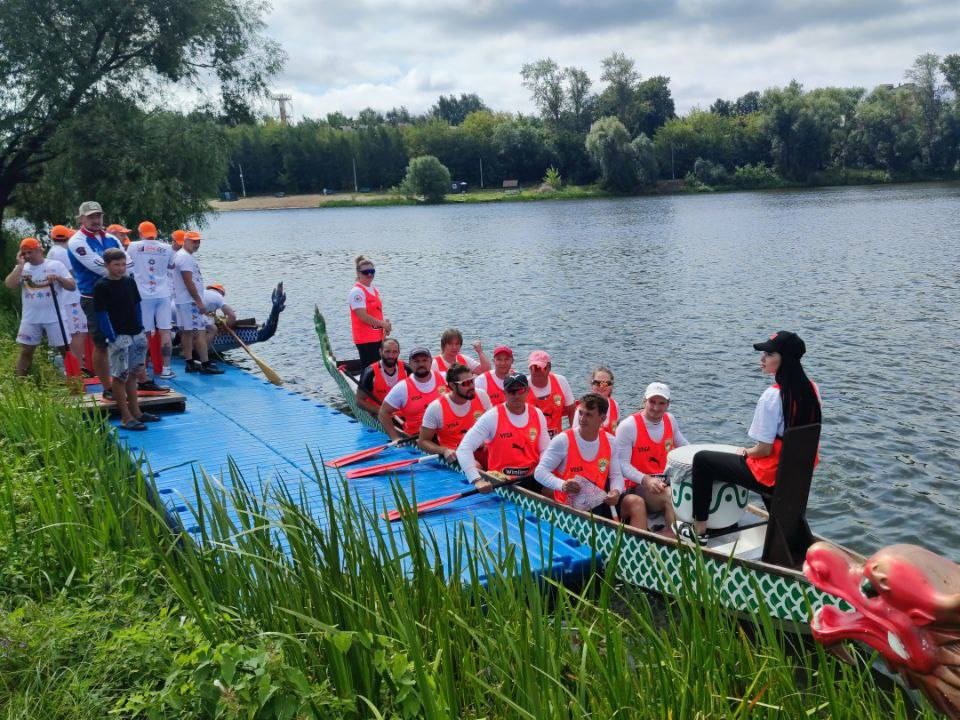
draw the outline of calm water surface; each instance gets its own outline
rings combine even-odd
[[[955,369],[960,342],[960,187],[953,185],[904,186],[523,204],[237,212],[211,218],[199,257],[206,279],[226,284],[229,302],[243,314],[267,315],[270,286],[282,279],[289,297],[276,338],[255,350],[296,389],[336,403],[338,392],[322,366],[311,318],[315,303],[325,312],[337,356],[353,356],[346,296],[353,281],[353,257],[362,252],[378,262],[378,282],[395,334],[406,347],[419,340],[438,350],[440,331],[454,325],[488,349],[507,342],[520,358],[536,347],[550,351],[555,370],[569,377],[576,393],[585,391],[591,367],[608,364],[616,373],[615,395],[624,409],[636,409],[646,383],[661,379],[673,388],[672,410],[690,441],[744,444],[754,405],[766,383],[751,345],[779,329],[795,329],[808,343],[804,366],[821,387],[824,403],[822,459],[814,480],[809,515],[815,530],[864,552],[897,541],[924,543],[960,561],[960,388]]]

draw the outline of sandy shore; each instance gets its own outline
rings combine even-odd
[[[346,201],[353,203],[360,204],[383,201],[392,199],[397,196],[381,193],[341,193],[332,195],[313,194],[287,195],[283,197],[267,196],[253,196],[232,201],[209,200],[210,207],[219,212],[247,210],[291,209],[316,208],[329,203],[342,203]]]

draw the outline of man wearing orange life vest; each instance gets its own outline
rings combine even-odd
[[[466,477],[482,492],[488,492],[492,489],[490,483],[481,479],[475,458],[476,451],[485,446],[487,457],[487,470],[500,472],[512,478],[522,478],[518,484],[529,489],[539,490],[540,486],[532,475],[541,455],[547,448],[549,441],[545,417],[539,409],[527,403],[529,384],[526,376],[520,373],[512,373],[504,379],[505,403],[491,408],[472,427],[463,438],[456,450],[457,460]]]
[[[388,338],[383,341],[380,351],[380,360],[364,368],[360,375],[356,396],[358,401],[361,405],[375,413],[379,412],[380,406],[390,390],[399,382],[404,381],[411,372],[410,367],[405,363],[399,361],[400,345],[396,339]]]
[[[535,479],[546,488],[553,490],[554,501],[569,505],[572,497],[584,490],[583,484],[592,484],[607,494],[600,503],[592,508],[591,512],[612,520],[611,507],[617,504],[624,486],[618,459],[614,451],[614,437],[602,429],[608,409],[608,401],[598,394],[588,393],[579,400],[579,425],[560,433],[551,440],[547,449],[542,455],[535,471]]]
[[[477,377],[475,386],[479,390],[483,390],[487,393],[492,405],[504,404],[506,397],[503,388],[503,380],[512,372],[513,358],[513,351],[507,346],[501,345],[494,348],[493,355],[493,370],[488,370]]]
[[[432,369],[444,374],[452,364],[457,363],[464,365],[475,375],[479,375],[489,370],[491,366],[489,361],[483,352],[481,343],[477,341],[471,344],[478,356],[479,360],[474,360],[460,353],[463,343],[463,337],[461,332],[454,328],[449,328],[441,334],[441,353],[433,358]]]
[[[348,300],[350,309],[353,340],[357,348],[362,366],[365,367],[379,360],[379,352],[383,339],[390,334],[392,326],[389,320],[384,317],[382,303],[379,292],[373,285],[376,269],[372,260],[360,255],[355,259],[356,281],[349,294]]]
[[[398,381],[385,397],[378,412],[378,420],[391,440],[400,438],[400,433],[393,423],[394,413],[403,421],[403,430],[408,436],[418,437],[422,419],[428,405],[439,396],[445,385],[443,377],[430,369],[432,357],[429,350],[424,346],[418,345],[411,349],[408,359],[413,374],[407,376],[403,382]]]
[[[449,462],[456,461],[456,449],[468,431],[486,411],[492,407],[485,391],[475,389],[475,380],[469,369],[462,364],[454,363],[446,372],[446,380],[449,391],[432,401],[425,411],[419,433],[418,446],[427,453],[442,455]]]
[[[648,512],[663,512],[667,528],[673,528],[675,521],[674,507],[669,487],[660,476],[665,472],[668,453],[674,448],[689,444],[681,432],[674,416],[667,412],[670,402],[670,388],[665,383],[653,382],[645,389],[643,410],[627,417],[619,425],[616,432],[616,447],[626,487],[625,496],[619,510],[624,522],[635,527],[647,529]]]
[[[547,421],[548,430],[551,438],[563,430],[562,424],[564,416],[571,423],[575,409],[575,402],[569,383],[563,375],[551,373],[551,356],[543,350],[535,350],[529,355],[528,364],[530,372],[530,393],[528,401],[542,411]]]

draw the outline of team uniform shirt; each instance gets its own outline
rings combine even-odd
[[[565,468],[569,453],[569,438],[571,433],[576,443],[580,456],[589,463],[596,458],[601,446],[601,435],[611,444],[611,459],[608,474],[608,490],[624,491],[624,480],[615,447],[613,447],[614,436],[602,430],[595,441],[586,441],[581,437],[579,427],[575,427],[552,438],[547,449],[542,455],[534,473],[535,479],[545,487],[558,491],[562,489],[564,479],[554,471]]]
[[[601,429],[613,434],[619,422],[619,407],[612,396],[608,400],[608,410],[606,418]],[[580,410],[578,405],[575,411],[573,419],[571,423],[571,427],[579,427],[579,422]]]
[[[417,393],[416,400],[441,392],[445,385],[441,376],[437,373],[431,373],[430,377],[424,382],[419,381],[416,376],[411,374],[402,382],[398,382],[387,394],[383,402],[398,410],[398,414],[404,419],[404,431],[409,434],[414,435],[418,432],[423,414],[430,401],[424,403],[421,410],[409,407],[410,398],[408,389],[411,384]]]
[[[172,293],[172,287],[169,281],[170,271],[173,267],[174,253],[172,246],[154,239],[134,241],[127,247],[127,252],[131,265],[133,274],[142,300],[169,298]]]
[[[20,282],[21,292],[21,321],[17,336],[17,343],[33,346],[38,345],[45,334],[50,344],[59,347],[70,342],[69,331],[67,337],[63,337],[54,304],[53,289],[47,279],[49,274],[64,278],[71,278],[70,274],[64,264],[56,260],[46,259],[38,265],[25,263],[22,270]]]
[[[495,405],[504,404],[506,397],[505,392],[503,389],[503,380],[497,376],[492,369],[478,376],[475,380],[475,388],[478,390],[484,390],[489,397],[492,404]]]
[[[67,244],[67,249],[73,275],[77,283],[77,288],[81,295],[87,297],[92,297],[94,284],[101,278],[108,274],[102,256],[105,250],[111,248],[123,249],[120,243],[115,237],[104,232],[97,234],[89,233],[81,228],[70,239]]]
[[[412,373],[410,366],[405,363],[398,362],[392,375],[384,371],[381,360],[363,369],[358,382],[360,388],[364,389],[377,403],[382,403],[388,393],[399,381],[404,379]],[[382,380],[384,388],[378,390],[376,380],[377,374]],[[375,367],[379,366],[379,373],[375,373]]]
[[[348,296],[348,302],[351,313],[351,322],[354,344],[363,344],[382,341],[384,337],[384,328],[374,328],[362,321],[357,314],[356,310],[364,310],[376,320],[383,321],[382,303],[378,290],[371,284],[368,288],[357,282],[351,289]]]
[[[492,407],[490,400],[485,391],[476,389],[476,396],[474,400],[459,405],[449,401],[449,394],[437,398],[428,405],[423,417],[421,426],[438,432],[438,441],[443,439],[439,437],[444,427],[444,405],[447,405],[456,418],[465,418],[476,404],[475,412],[479,410],[481,415]],[[461,436],[456,444],[448,445],[443,442],[439,442],[442,446],[456,448]],[[463,432],[464,435],[469,428]]]
[[[204,284],[199,265],[194,255],[182,248],[174,255],[173,292],[175,301],[178,306],[193,303],[194,299],[186,285],[182,273],[186,271],[192,273],[192,280],[199,296],[203,297]]]
[[[472,483],[480,478],[474,453],[485,445],[489,445],[495,438],[500,418],[501,407],[508,422],[516,429],[523,429],[533,422],[529,414],[533,412],[539,429],[536,445],[537,454],[541,454],[548,448],[549,440],[545,417],[538,408],[527,405],[521,414],[515,415],[507,410],[505,405],[493,406],[477,421],[464,437],[457,449],[457,461],[466,476]]]
[[[615,454],[618,458],[621,471],[624,478],[632,483],[639,485],[643,480],[644,474],[631,464],[633,449],[637,442],[637,434],[636,415],[632,414],[625,418],[618,426],[616,431]],[[647,434],[652,442],[659,443],[663,440],[665,422],[652,423],[641,414]],[[668,411],[664,416],[669,418],[673,437],[673,447],[679,447],[689,444],[680,430],[675,417]]]
[[[464,365],[472,371],[480,366],[480,362],[470,357],[461,354],[457,354],[454,361]],[[449,365],[440,355],[434,357],[431,365],[431,369],[444,374],[449,369]]]
[[[529,387],[530,392],[528,402],[535,403],[548,417],[548,425],[551,436],[558,434],[562,429],[563,409],[574,404],[575,400],[569,383],[564,376],[556,373],[551,373],[546,385],[542,387],[536,387],[531,383]],[[549,403],[549,412],[543,407]],[[555,384],[559,392],[554,392]]]
[[[60,303],[61,314],[65,329],[71,336],[88,332],[88,325],[87,318],[80,305],[81,296],[78,289],[68,290],[58,285],[56,289],[58,299]],[[55,244],[48,250],[47,259],[61,262],[68,270],[71,266],[68,252],[65,244]]]
[[[203,315],[205,324],[208,328],[215,325],[215,321],[209,314],[221,310],[226,306],[225,297],[215,290],[209,289],[205,289],[201,294],[207,314]]]

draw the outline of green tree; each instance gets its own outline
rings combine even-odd
[[[738,115],[747,115],[760,111],[760,102],[761,94],[757,91],[751,91],[746,93],[737,99],[734,104],[734,112]]]
[[[585,132],[589,127],[591,120],[591,111],[594,101],[590,94],[592,82],[586,71],[580,68],[570,66],[564,69],[564,76],[566,83],[565,106],[570,117],[572,128],[575,132]]]
[[[640,185],[646,187],[654,186],[658,178],[658,166],[653,143],[649,137],[642,132],[638,137],[633,140],[631,144],[636,157],[637,179]]]
[[[600,169],[600,180],[601,186],[614,192],[626,193],[635,189],[638,183],[637,150],[631,143],[629,134],[621,121],[615,117],[609,116],[600,119],[593,123],[585,141],[587,151]]]
[[[447,168],[434,156],[420,156],[412,159],[407,168],[405,177],[401,186],[401,191],[408,195],[423,196],[426,201],[431,203],[442,202],[451,185],[451,177]]]
[[[616,51],[601,61],[602,67],[601,80],[607,83],[607,87],[602,92],[600,98],[600,112],[615,115],[628,128],[635,123],[637,114],[635,106],[637,85],[640,80],[640,75],[635,68],[635,61],[620,51]]]
[[[560,71],[556,62],[550,58],[546,58],[530,63],[524,64],[521,69],[522,85],[530,91],[533,100],[544,119],[556,124],[560,123],[564,102],[564,93],[563,89],[564,73]]]
[[[936,155],[936,144],[941,140],[942,126],[943,87],[940,78],[940,59],[936,54],[928,53],[918,56],[913,65],[906,71],[905,76],[911,83],[911,88],[920,110],[920,131],[919,135],[923,164],[928,167],[935,165]]]
[[[448,97],[441,94],[436,104],[432,107],[430,112],[434,117],[444,120],[452,126],[459,126],[471,112],[489,110],[478,95],[473,93],[469,94],[464,93],[458,98],[452,94]]]
[[[665,76],[653,76],[639,83],[636,94],[637,114],[637,127],[627,128],[633,133],[644,133],[651,136],[670,119],[675,117],[675,106],[669,86],[670,79]]]

